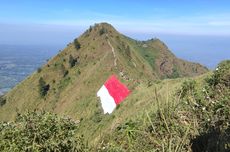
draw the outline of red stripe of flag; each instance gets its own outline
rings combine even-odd
[[[127,87],[120,82],[116,77],[117,76],[113,75],[104,83],[106,84],[104,84],[108,91],[111,96],[113,97],[116,104],[117,105],[123,100],[130,94],[130,92]]]

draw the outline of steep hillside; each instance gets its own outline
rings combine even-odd
[[[185,61],[186,60],[179,59],[173,54],[163,42],[158,39],[153,39],[146,41],[136,41],[129,38],[127,38],[129,44],[135,48],[133,49],[139,52],[139,53],[151,67],[153,71],[154,75],[161,79],[164,78],[174,78],[192,76],[196,76],[204,73],[207,72],[207,68],[206,68],[199,64]]]
[[[164,78],[174,78],[188,76],[195,76],[207,72],[207,69],[199,64],[187,62],[177,58],[172,54],[164,43],[157,39],[153,39],[148,41],[137,41],[127,37],[119,33],[110,25],[106,23],[101,23],[91,27],[77,39],[76,39],[57,55],[48,61],[47,64],[40,68],[25,80],[19,84],[3,97],[1,97],[4,102],[0,108],[0,120],[11,120],[15,118],[17,112],[22,113],[27,110],[40,109],[70,116],[75,119],[81,120],[80,130],[85,136],[95,139],[90,142],[97,141],[100,134],[100,130],[105,129],[109,130],[116,126],[116,122],[126,118],[135,113],[149,107],[149,104],[144,103],[152,97],[152,90],[147,90],[148,87]],[[116,74],[120,80],[128,86],[132,93],[127,99],[112,115],[103,115],[99,100],[96,96],[96,93],[104,82],[112,74]],[[169,81],[173,84],[179,80],[166,80],[159,85],[159,91],[167,86],[173,88],[177,86],[171,86],[163,85]]]
[[[146,103],[149,107],[143,109],[136,114],[130,116],[126,119],[118,122],[116,127],[109,132],[104,132],[98,145],[94,146],[100,151],[153,151],[160,152],[164,151],[181,152],[229,152],[230,150],[230,67],[230,60],[228,60],[220,63],[214,72],[210,73],[191,79],[188,78],[171,80],[165,80],[158,84],[148,87],[143,87],[142,90],[149,90],[152,94],[148,100],[148,93],[142,95],[137,102],[131,101],[135,103],[140,103],[142,99],[147,99],[141,103]]]
[[[229,128],[230,112],[230,60],[220,63],[213,73],[209,73],[195,78],[184,78],[165,80],[152,84],[148,83],[146,84],[142,82],[132,93],[132,97],[122,104],[110,115],[104,115],[99,111],[90,119],[81,119],[80,121],[71,119],[67,116],[61,116],[50,113],[35,111],[18,114],[15,122],[0,122],[0,146],[3,151],[11,151],[13,149],[17,151],[48,151],[52,150],[63,151],[63,149],[69,151],[117,151],[121,152],[126,151],[154,151],[159,152],[164,151],[213,152],[228,152],[230,149],[230,132]]]

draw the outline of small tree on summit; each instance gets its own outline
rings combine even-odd
[[[74,40],[74,44],[76,49],[78,50],[82,47],[81,46],[77,38],[75,39]]]
[[[89,28],[89,32],[91,32],[93,28],[92,27],[91,25]]]
[[[99,34],[100,36],[104,34],[105,33],[107,33],[107,30],[106,29],[102,27],[99,31]]]
[[[49,90],[50,86],[51,85],[47,84],[46,83],[42,77],[39,79],[39,93],[41,97],[42,97],[46,96]]]

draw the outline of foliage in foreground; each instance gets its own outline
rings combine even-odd
[[[157,110],[152,110],[148,111],[140,117],[128,120],[128,121],[118,126],[112,135],[107,135],[102,139],[98,150],[103,151],[155,151],[159,152],[164,151],[171,151],[179,152],[177,151],[210,152],[225,152],[230,151],[230,61],[223,61],[213,73],[211,77],[206,79],[204,82],[200,82],[192,80],[188,80],[184,82],[172,101],[163,101],[155,90],[155,106],[157,106]],[[160,104],[161,101],[167,104]]]
[[[78,122],[73,122],[70,118],[66,118],[60,117],[55,114],[53,114],[46,112],[39,112],[35,111],[33,112],[28,112],[22,115],[19,114],[14,122],[0,122],[0,149],[3,151],[11,151],[9,152],[20,151],[56,151],[56,152],[60,151],[64,152],[65,151],[86,151],[87,147],[84,142],[83,137],[79,136],[76,136],[76,132],[78,127]]]

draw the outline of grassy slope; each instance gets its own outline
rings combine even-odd
[[[181,79],[169,80],[164,80],[157,84],[160,73],[163,74],[152,62],[157,60],[158,54],[163,51],[167,54],[167,50],[160,41],[156,40],[148,42],[141,42],[135,41],[120,34],[108,24],[101,24],[85,32],[78,40],[82,47],[78,50],[75,49],[74,43],[70,43],[65,49],[43,66],[41,72],[35,72],[25,80],[10,91],[6,96],[7,102],[4,106],[0,107],[0,120],[13,120],[17,112],[23,113],[27,110],[38,109],[42,109],[53,112],[70,116],[75,119],[81,120],[80,132],[85,135],[87,139],[91,139],[90,143],[96,143],[103,134],[103,130],[110,131],[127,118],[133,117],[135,115],[139,115],[139,112],[143,112],[148,109],[155,105],[153,92],[156,88],[163,101],[171,97],[172,93],[181,83]],[[112,115],[103,115],[99,100],[96,96],[96,93],[105,81],[112,73],[118,75],[120,80],[124,83],[132,90],[132,94],[118,108]],[[38,91],[38,81],[41,76],[51,86],[46,98],[41,98]],[[78,59],[78,64],[70,69],[68,62],[70,54]],[[117,61],[117,66],[114,66],[114,57],[108,42],[110,41],[115,50]],[[192,75],[196,74],[189,70],[185,73],[181,72],[181,76],[190,74]],[[100,30],[103,26],[107,30],[105,34],[100,34]],[[68,70],[68,73],[64,78],[63,71]],[[142,47],[145,43],[149,46],[148,48]],[[200,67],[202,72],[206,71],[204,68]]]
[[[230,132],[229,128],[230,112],[230,65],[230,61],[223,61],[213,73],[208,73],[204,75],[191,79],[186,78],[173,80],[164,80],[161,82],[150,87],[143,87],[142,90],[151,90],[151,97],[143,103],[148,103],[148,108],[145,108],[124,120],[111,132],[105,134],[101,139],[100,144],[97,148],[100,151],[171,151],[207,151],[214,152],[218,151],[222,152],[226,152],[230,150]],[[148,99],[144,94],[143,98]]]

